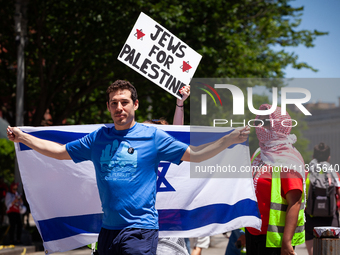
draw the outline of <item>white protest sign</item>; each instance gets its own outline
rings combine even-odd
[[[162,26],[143,13],[141,13],[134,26],[129,36],[118,57],[119,60],[128,66],[153,82],[178,98],[182,97],[178,91],[184,86],[189,84],[197,68],[202,56],[200,55]]]

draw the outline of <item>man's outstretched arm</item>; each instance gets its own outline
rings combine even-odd
[[[243,128],[238,128],[229,134],[222,137],[214,142],[198,146],[189,146],[183,155],[181,159],[183,161],[197,162],[201,162],[213,157],[233,144],[245,142],[248,138],[251,129],[247,126]]]
[[[10,127],[10,125],[7,129],[7,133],[8,139],[14,142],[19,142],[24,144],[34,150],[46,156],[61,160],[70,160],[71,158],[66,149],[66,146],[55,142],[38,138],[26,133],[22,132],[19,128],[15,127]]]

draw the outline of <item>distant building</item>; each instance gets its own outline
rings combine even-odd
[[[332,109],[336,108],[336,104],[334,103],[330,103],[320,102],[320,101],[316,103],[308,103],[303,105],[307,108],[306,109],[310,111],[315,110],[325,110]]]
[[[308,111],[319,110],[327,110],[337,108],[335,103],[328,103],[319,101],[315,103],[311,103],[303,104],[303,105]],[[296,112],[300,111],[297,106],[292,104],[288,104],[287,107],[290,110]],[[340,97],[339,100],[340,102]]]
[[[328,103],[319,102],[306,104],[304,106],[311,112],[312,116],[307,116],[305,119],[308,125],[308,129],[303,131],[303,136],[310,141],[308,149],[312,151],[315,145],[323,142],[329,146],[331,150],[331,159],[330,163],[334,165],[337,164],[337,167],[340,167],[340,107],[338,107],[333,103]],[[340,97],[339,99],[339,106],[340,104]]]

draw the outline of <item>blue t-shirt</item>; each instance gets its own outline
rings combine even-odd
[[[137,123],[132,128],[125,130],[117,130],[113,127],[102,127],[80,139],[66,144],[66,148],[73,161],[77,163],[88,160],[93,162],[96,172],[96,178],[103,210],[104,214],[102,227],[109,229],[139,228],[150,229],[158,229],[158,214],[155,208],[156,192],[156,186],[158,166],[160,161],[169,161],[173,163],[179,164],[184,153],[187,149],[188,145],[178,141],[165,132],[154,127],[150,127]]]

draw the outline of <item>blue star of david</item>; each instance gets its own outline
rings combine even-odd
[[[161,168],[161,171],[158,170],[157,188],[157,192],[164,192],[175,191],[175,190],[171,185],[166,179],[165,176],[168,170],[171,163],[167,162],[168,163],[162,162],[161,164],[160,162],[158,167]],[[162,183],[165,186],[161,187]]]

